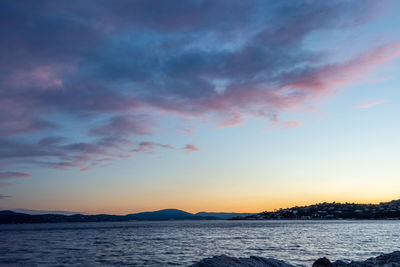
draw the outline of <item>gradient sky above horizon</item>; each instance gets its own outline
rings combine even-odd
[[[400,74],[400,1],[210,1],[206,0],[168,1],[26,1],[2,0],[0,7],[0,209],[19,208],[117,214],[174,207],[188,211],[224,211],[253,212],[326,201],[375,203],[400,198]]]

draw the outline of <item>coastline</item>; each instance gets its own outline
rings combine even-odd
[[[306,206],[297,206],[278,210],[270,212],[266,211],[254,214],[250,213],[220,212],[205,212],[191,213],[177,209],[166,209],[154,211],[135,213],[123,215],[101,214],[92,215],[78,214],[60,214],[44,213],[35,215],[16,212],[9,210],[0,210],[0,224],[27,223],[87,222],[144,221],[184,220],[277,220],[400,220],[400,199],[387,202],[383,202],[376,204],[339,203],[335,202],[329,203],[325,202]]]

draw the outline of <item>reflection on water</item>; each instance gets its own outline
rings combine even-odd
[[[144,266],[187,265],[206,257],[223,254],[231,256],[248,256],[253,255],[280,259],[293,264],[310,266],[313,261],[321,256],[326,256],[332,260],[359,260],[400,249],[400,221],[170,221],[166,222],[118,222],[96,223],[74,223],[19,225],[0,225],[0,265],[28,266],[81,265],[87,266],[98,265],[125,265]]]

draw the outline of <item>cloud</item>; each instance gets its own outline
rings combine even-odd
[[[49,138],[40,139],[39,142],[31,143],[0,138],[0,158],[4,166],[10,166],[22,164],[27,165],[35,165],[37,166],[64,169],[73,167],[87,170],[88,166],[96,166],[100,159],[112,157],[113,158],[125,157],[130,155],[129,147],[133,144],[126,139],[120,138],[105,137],[92,142],[73,142],[65,143],[64,138],[58,137],[47,137]]]
[[[59,136],[51,136],[42,138],[38,141],[38,145],[41,146],[50,146],[54,145],[59,144],[66,140],[66,138]]]
[[[141,115],[118,115],[120,116],[115,116],[109,119],[106,124],[89,130],[92,135],[106,136],[119,136],[142,135],[147,135],[152,133],[152,127],[153,122],[149,116]]]
[[[142,142],[138,144],[136,148],[131,151],[136,153],[140,152],[143,152],[154,153],[155,148],[161,148],[174,150],[175,149],[172,145],[166,144],[160,144],[152,142]]]
[[[183,146],[183,150],[184,150],[189,153],[192,152],[199,151],[200,149],[196,146],[192,144],[187,144],[184,148]]]
[[[288,73],[283,76],[288,82],[286,86],[299,89],[308,90],[312,90],[317,93],[326,91],[326,90],[350,84],[370,71],[377,67],[381,64],[394,59],[400,57],[400,42],[394,42],[379,46],[361,54],[345,62],[333,64],[325,65],[321,67],[311,68],[305,69],[297,73]]]
[[[3,199],[11,197],[6,195],[1,194],[0,195],[0,200]]]
[[[138,153],[155,153],[157,148],[173,150],[176,148],[169,144],[163,144],[151,142],[139,142],[137,145],[127,139],[119,137],[104,137],[92,142],[65,142],[66,138],[58,137],[48,137],[40,139],[37,143],[18,142],[8,139],[0,139],[0,159],[4,166],[12,166],[21,164],[61,169],[78,168],[85,171],[97,166],[103,166],[110,163],[118,158],[123,158],[132,157]],[[6,172],[3,177],[0,172],[0,177],[4,179],[6,175],[19,174],[23,173]]]
[[[31,177],[31,174],[22,172],[14,172],[8,171],[10,172],[0,172],[0,179],[9,179],[16,178]]]
[[[363,109],[367,109],[373,107],[377,105],[381,105],[382,104],[387,103],[390,101],[386,99],[382,99],[380,100],[372,100],[361,103],[357,105],[356,104],[356,108]]]
[[[159,133],[159,119],[171,114],[184,120],[210,118],[220,127],[242,125],[248,117],[262,118],[274,123],[282,112],[317,104],[319,98],[331,94],[335,88],[355,82],[381,64],[400,56],[400,45],[394,41],[378,47],[367,44],[364,52],[349,55],[349,60],[332,62],[326,55],[327,51],[312,50],[303,44],[314,32],[359,28],[373,22],[379,12],[389,5],[388,1],[337,1],[234,1],[230,0],[168,1],[139,0],[93,1],[10,1],[0,1],[0,15],[2,19],[2,29],[0,53],[0,75],[0,159],[9,167],[29,164],[42,167],[87,169],[96,166],[101,166],[118,158],[132,156],[142,152],[154,152],[157,148],[174,149],[172,145],[153,142],[141,142],[140,138],[150,140],[152,134]],[[299,126],[295,121],[281,123],[286,128]],[[186,151],[195,151],[189,146]]]

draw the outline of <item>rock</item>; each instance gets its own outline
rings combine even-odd
[[[219,256],[215,256],[211,258],[206,258],[190,266],[195,267],[294,267],[294,265],[289,264],[282,261],[270,258],[265,258],[252,256],[248,258],[239,258],[231,257],[224,255]],[[332,263],[326,258],[321,258],[315,261],[312,267],[400,267],[400,251],[396,251],[391,253],[381,255],[377,257],[370,258],[364,261],[353,261],[349,263],[339,260]]]
[[[335,267],[346,267],[348,263],[345,262],[340,260],[338,260],[334,262],[333,265]]]
[[[346,263],[342,261],[335,261],[333,264],[334,267],[400,267],[400,251],[396,251],[391,253],[385,254],[383,254],[377,257],[370,258],[364,261],[353,261],[349,263]]]
[[[333,267],[333,264],[325,257],[317,259],[313,264],[312,267]]]
[[[206,258],[190,266],[193,267],[294,267],[294,265],[289,264],[279,260],[268,258],[264,258],[260,257],[252,256],[248,258],[239,258],[231,257],[224,255],[219,256],[215,256],[211,258]]]

